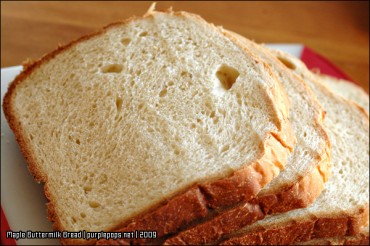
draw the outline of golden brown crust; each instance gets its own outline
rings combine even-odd
[[[219,211],[218,215],[213,218],[184,231],[166,240],[165,244],[169,245],[186,244],[206,244],[213,243],[230,233],[264,218],[268,214],[284,212],[294,209],[306,207],[314,201],[324,188],[324,184],[330,171],[331,162],[329,157],[322,160],[316,168],[309,174],[304,177],[297,183],[293,185],[288,189],[275,194],[271,194],[263,196],[258,196],[254,199],[244,204],[225,211]],[[320,173],[319,169],[323,170]]]
[[[202,219],[213,215],[215,208],[219,209],[224,206],[228,206],[249,200],[255,196],[261,188],[261,183],[266,181],[261,174],[269,173],[264,165],[277,165],[272,163],[276,157],[275,151],[264,154],[263,159],[239,170],[229,177],[196,186],[192,189],[169,200],[168,203],[151,212],[136,217],[127,225],[121,227],[116,231],[149,230],[157,230],[157,238],[161,238],[169,234],[173,234],[180,230],[185,226]],[[278,152],[280,151],[284,152],[284,148],[280,144],[275,138],[271,137],[266,145],[276,147],[272,148]],[[120,243],[144,243],[149,240],[117,240]],[[115,240],[100,240],[96,243],[100,245],[112,244]],[[204,187],[207,187],[207,191],[204,193]],[[190,196],[194,199],[189,199],[187,196]],[[195,212],[197,210],[200,212]]]
[[[348,236],[352,236],[360,233],[362,227],[367,224],[369,213],[368,205],[358,209],[351,214],[344,215],[342,214],[331,214],[330,217],[312,218],[306,219],[308,220],[291,221],[284,225],[279,225],[278,227],[266,228],[261,227],[249,232],[246,232],[225,240],[220,244],[224,245],[244,245],[242,244],[255,245],[261,244],[266,245],[284,245],[293,244],[299,242],[303,242],[318,238],[341,237]]]
[[[369,227],[368,227],[361,229],[361,232],[355,235],[351,236],[341,236],[335,237],[319,238],[303,242],[298,243],[298,245],[369,245]]]
[[[353,236],[349,236],[333,238],[323,238],[311,240],[308,241],[297,245],[370,245],[369,239],[369,235],[359,234],[361,235]]]
[[[195,188],[177,195],[169,199],[167,203],[150,213],[144,213],[131,220],[129,224],[125,223],[129,228],[142,229],[147,230],[148,221],[151,220],[156,230],[173,219],[172,225],[168,225],[162,230],[164,234],[174,232],[185,224],[205,216],[206,216],[206,209],[227,206],[240,202],[249,200],[257,194],[259,190],[274,178],[284,166],[295,140],[289,122],[282,117],[279,131],[265,137],[265,152],[258,161],[237,171],[230,176],[222,179],[210,181],[204,183]],[[66,230],[64,229],[56,212],[55,201],[52,194],[48,189],[48,183],[47,174],[43,173],[39,167],[36,158],[33,153],[31,145],[24,135],[24,131],[20,122],[18,121],[12,105],[13,100],[17,86],[41,66],[59,54],[66,51],[75,45],[81,42],[103,34],[109,29],[118,25],[122,25],[140,18],[131,18],[129,20],[112,24],[95,33],[84,36],[66,45],[60,47],[36,61],[32,63],[28,62],[21,74],[17,76],[10,86],[4,98],[3,108],[10,127],[14,132],[16,139],[32,173],[37,181],[41,182],[45,182],[45,193],[49,201],[48,206],[49,219],[54,222],[53,226],[54,230]],[[92,241],[69,240],[63,239],[62,244],[93,243]],[[188,206],[184,210],[183,214],[177,210],[180,204]],[[275,89],[271,89],[271,101],[278,93]],[[146,14],[144,18],[150,18],[152,12]],[[158,219],[158,211],[163,211],[160,215],[163,219]],[[181,15],[185,14],[181,12],[173,14]],[[285,110],[285,104],[280,107]],[[182,218],[180,222],[175,220],[180,218]],[[282,109],[276,109],[277,113]]]

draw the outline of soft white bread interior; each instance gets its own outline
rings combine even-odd
[[[81,39],[57,50],[31,65],[12,83],[4,100],[4,111],[33,173],[39,181],[45,182],[45,192],[50,201],[49,215],[59,230],[77,231],[81,230],[92,231],[108,230],[154,207],[197,183],[225,178],[242,169],[253,166],[255,175],[250,177],[258,191],[280,173],[295,141],[288,121],[288,102],[267,65],[229,39],[216,28],[196,16],[184,13],[156,12],[151,10],[143,17],[112,25],[98,33]]]
[[[368,113],[369,111],[369,95],[360,87],[352,82],[346,80],[334,78],[334,77],[322,74],[316,74],[319,79],[317,80],[320,82],[331,89],[333,92],[347,99],[355,102],[365,109]]]

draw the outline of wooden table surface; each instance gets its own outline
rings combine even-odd
[[[357,2],[353,1],[345,2],[299,2],[221,2],[180,2],[158,2],[157,9],[165,9],[171,6],[176,10],[183,10],[199,14],[208,21],[239,33],[258,42],[271,43],[303,43],[327,58],[361,85],[369,93],[369,2]],[[21,64],[26,58],[36,59],[55,48],[59,44],[63,44],[95,30],[111,22],[128,18],[133,15],[139,16],[145,13],[152,2],[92,2],[88,1],[80,2],[7,2],[1,1],[1,67],[7,67]]]

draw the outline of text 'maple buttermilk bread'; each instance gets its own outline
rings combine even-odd
[[[36,180],[45,182],[45,194],[50,201],[48,205],[49,217],[54,223],[54,230],[79,231],[107,231],[119,228],[150,230],[156,230],[159,236],[178,230],[181,226],[208,215],[211,209],[220,208],[253,198],[257,193],[283,170],[295,141],[288,119],[288,100],[272,71],[266,64],[224,35],[219,28],[207,23],[197,16],[182,12],[155,12],[152,7],[142,18],[133,18],[125,22],[113,24],[95,34],[80,39],[58,49],[29,65],[11,84],[3,102],[5,115]],[[62,243],[87,243],[84,241],[62,240]]]
[[[369,203],[369,117],[365,110],[354,103],[334,94],[320,82],[317,81],[319,77],[309,71],[302,62],[282,52],[274,51],[278,58],[294,72],[302,77],[308,83],[327,112],[326,118],[324,122],[331,141],[332,155],[333,164],[331,177],[327,183],[326,188],[313,204],[307,208],[294,210],[289,212],[269,217],[252,225],[248,226],[233,234],[228,235],[228,239],[220,244],[240,244],[248,242],[248,244],[292,244],[316,239],[320,240],[324,238],[341,238],[355,236],[362,231],[364,226],[368,225]]]
[[[285,212],[294,209],[308,206],[321,192],[324,188],[324,184],[328,179],[330,171],[330,158],[329,139],[322,124],[324,113],[315,96],[302,79],[292,73],[272,54],[266,49],[249,40],[234,33],[224,30],[228,35],[232,35],[232,38],[238,38],[242,45],[251,52],[257,55],[264,61],[269,64],[282,83],[291,101],[290,114],[289,118],[292,124],[297,139],[297,143],[287,165],[283,172],[263,189],[260,192],[256,198],[246,203],[243,203],[226,211],[222,211],[219,215],[204,222],[193,226],[166,240],[165,244],[171,245],[178,244],[205,244],[214,242],[226,235],[244,226],[264,218],[268,214]],[[260,211],[255,217],[256,209]]]

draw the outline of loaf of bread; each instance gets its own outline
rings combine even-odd
[[[288,118],[289,101],[278,80],[269,66],[242,46],[227,37],[221,29],[207,23],[198,16],[182,12],[158,12],[151,9],[142,17],[111,25],[98,32],[61,47],[28,66],[11,84],[3,102],[5,115],[33,174],[37,181],[45,182],[45,193],[49,201],[48,205],[49,219],[54,222],[54,229],[64,231],[109,231],[120,228],[157,231],[159,237],[175,231],[193,221],[207,216],[214,210],[252,199],[284,169],[295,142],[295,138]],[[95,243],[76,240],[63,239],[61,243]]]
[[[96,244],[103,245],[136,244],[220,244],[224,245],[235,244],[368,244],[369,188],[369,96],[361,89],[351,83],[311,72],[300,60],[282,52],[269,49],[232,32],[208,23],[199,16],[185,12],[155,11],[153,4],[145,15],[109,25],[101,30],[60,47],[36,61],[25,64],[23,71],[10,85],[3,102],[4,113],[32,173],[37,181],[44,183],[49,217],[55,230],[64,231],[117,232],[129,232],[137,230],[156,231],[156,239],[133,238],[103,240],[61,239],[62,244]]]

